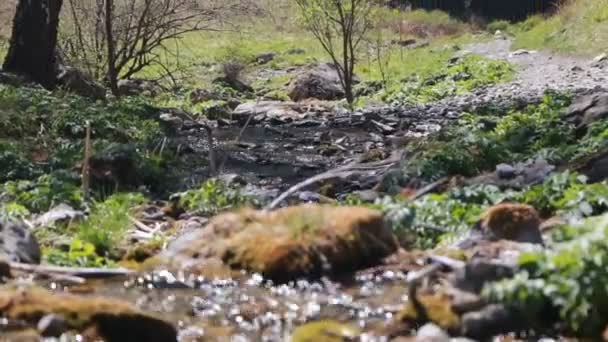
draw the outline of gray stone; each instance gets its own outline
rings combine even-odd
[[[41,251],[37,240],[28,227],[22,223],[3,221],[5,222],[0,222],[0,257],[10,261],[33,264],[39,264],[41,260]]]
[[[47,314],[40,319],[38,323],[37,328],[42,337],[59,337],[63,334],[68,331],[69,327],[67,322],[65,318],[61,315],[53,314]]]
[[[34,225],[43,227],[50,226],[54,225],[58,223],[67,223],[71,221],[83,219],[85,214],[81,211],[77,210],[66,204],[62,203],[54,207],[47,212],[43,214],[34,221]]]
[[[461,319],[461,326],[462,334],[467,337],[478,340],[485,340],[496,335],[517,331],[526,323],[526,320],[522,319],[515,312],[511,311],[504,306],[496,304],[486,306],[483,310],[472,312],[464,314]]]
[[[262,65],[262,64],[266,64],[273,60],[276,56],[276,53],[271,52],[269,53],[265,53],[261,54],[256,57],[256,63]]]
[[[452,283],[459,289],[473,293],[479,293],[488,282],[496,281],[513,276],[515,272],[516,268],[515,266],[499,262],[481,259],[477,259],[468,262],[465,267],[456,271],[452,276]]]
[[[516,173],[517,170],[512,166],[511,165],[502,163],[503,164],[498,164],[496,167],[496,172],[499,178],[504,179],[510,179],[514,177],[515,177]]]
[[[320,64],[306,69],[298,74],[289,86],[288,93],[289,97],[294,101],[299,101],[311,98],[323,100],[337,100],[343,98],[345,95],[336,67],[331,64]]]
[[[95,82],[92,78],[88,76],[79,70],[73,67],[63,65],[59,67],[59,71],[57,76],[57,80],[60,86],[71,92],[72,92],[81,96],[97,100],[105,99],[106,95],[106,91],[104,87]]]
[[[442,329],[438,326],[432,323],[427,323],[419,329],[415,339],[416,342],[449,342],[450,338],[448,334]]]
[[[118,81],[118,91],[121,95],[125,96],[144,95],[151,96],[155,96],[159,94],[162,90],[156,82],[148,80],[142,79],[124,79]]]

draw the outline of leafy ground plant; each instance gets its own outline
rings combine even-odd
[[[190,190],[181,195],[180,205],[189,211],[195,212],[200,215],[214,215],[221,211],[228,209],[241,207],[251,205],[255,205],[256,201],[252,198],[242,193],[238,187],[232,185],[228,185],[220,180],[210,180],[203,183],[199,189]]]
[[[520,310],[530,322],[536,323],[537,327],[552,327],[571,334],[599,339],[608,322],[608,266],[608,215],[588,219],[577,225],[564,227],[555,234],[559,236],[559,241],[549,248],[541,252],[524,254],[519,259],[521,270],[514,278],[495,283],[485,289],[485,295],[491,300],[508,304]]]
[[[478,88],[507,81],[513,76],[514,70],[507,62],[487,59],[476,55],[468,55],[459,60],[455,63],[446,65],[443,70],[424,78],[413,76],[406,80],[400,85],[390,90],[387,94],[383,96],[383,100],[395,104],[409,104],[426,103],[439,100],[451,96],[466,93]]]

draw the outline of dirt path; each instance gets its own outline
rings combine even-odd
[[[598,87],[603,88],[608,88],[608,60],[595,63],[592,58],[586,58],[561,55],[548,52],[530,51],[525,50],[511,51],[512,41],[501,37],[496,37],[489,41],[470,44],[458,55],[463,55],[471,53],[481,55],[489,58],[505,60],[514,65],[517,71],[513,81],[476,90],[471,93],[446,99],[430,105],[429,110],[439,112],[455,114],[469,109],[488,105],[498,108],[505,108],[537,102],[543,95],[546,90],[551,89],[562,92],[581,93]]]

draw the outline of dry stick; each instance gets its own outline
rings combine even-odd
[[[431,192],[440,186],[448,182],[449,178],[448,177],[444,177],[416,191],[408,200],[413,201]]]
[[[89,121],[87,121],[86,126],[85,146],[84,153],[84,157],[82,171],[82,187],[83,197],[86,201],[88,198],[89,191],[90,185],[90,169],[89,165],[91,154],[91,126]]]
[[[355,162],[317,175],[307,179],[293,186],[283,193],[267,206],[266,206],[265,210],[271,210],[277,207],[284,200],[296,192],[306,187],[321,181],[334,178],[345,178],[354,174],[365,173],[373,171],[387,170],[394,165],[400,160],[400,154],[398,153],[386,160],[374,163],[362,164]]]
[[[104,278],[133,275],[136,272],[121,268],[114,269],[94,268],[77,268],[54,266],[48,266],[27,264],[12,262],[9,264],[10,268],[18,271],[29,272],[45,275],[52,274],[60,276],[68,276],[86,278]]]
[[[255,109],[249,116],[243,127],[240,130],[238,135],[234,141],[235,145],[239,143],[241,138],[245,131],[248,127],[253,117],[257,115],[257,111]],[[218,172],[222,173],[224,168],[226,161],[227,163],[228,156],[229,155],[225,154],[221,164],[220,164]],[[260,98],[259,100],[259,96],[256,100],[256,109],[259,104]]]

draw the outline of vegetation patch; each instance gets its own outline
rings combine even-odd
[[[452,64],[448,64],[440,71],[426,77],[422,77],[415,75],[403,81],[400,85],[393,88],[383,95],[382,99],[395,105],[425,103],[439,100],[447,97],[466,93],[478,88],[510,80],[514,73],[513,69],[508,63],[503,61],[486,59],[476,55],[468,55]]]

